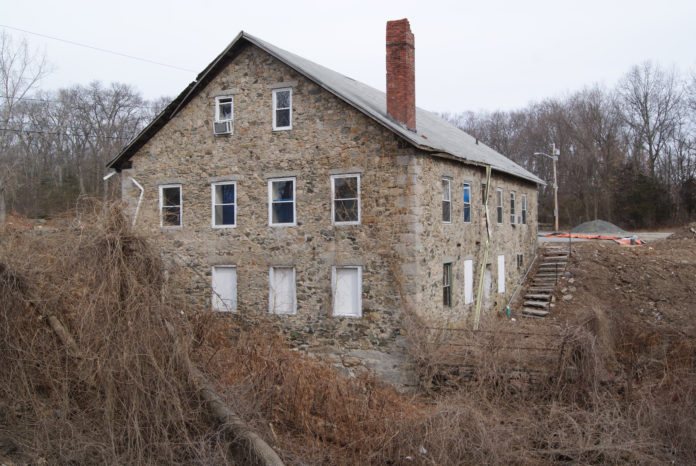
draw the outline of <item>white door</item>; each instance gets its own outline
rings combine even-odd
[[[212,306],[213,310],[225,312],[237,312],[237,278],[236,267],[232,266],[214,266],[212,270]]]
[[[296,310],[295,277],[295,269],[292,267],[272,267],[270,270],[269,307],[269,312],[275,314],[295,314]]]
[[[473,302],[473,260],[464,260],[464,304],[469,304]]]
[[[361,317],[361,267],[333,267],[333,310],[334,316],[346,316]]]
[[[505,273],[505,255],[498,255],[498,293],[505,293],[506,284]]]

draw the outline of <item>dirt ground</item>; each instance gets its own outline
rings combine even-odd
[[[696,335],[696,234],[689,229],[696,229],[696,223],[677,231],[667,239],[655,241],[643,246],[622,246],[610,241],[596,241],[573,244],[573,254],[564,277],[556,288],[555,300],[550,317],[556,323],[586,324],[596,332],[607,353],[614,353],[617,359],[608,363],[620,363],[613,369],[636,370],[642,360],[648,360],[656,351],[663,354],[680,350],[689,359],[693,358]]]

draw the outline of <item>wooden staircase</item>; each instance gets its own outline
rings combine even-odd
[[[522,308],[522,315],[526,317],[541,318],[548,316],[554,289],[559,279],[564,274],[568,261],[568,249],[564,247],[547,245],[538,249],[538,255],[540,262],[535,272],[528,281],[523,295]]]

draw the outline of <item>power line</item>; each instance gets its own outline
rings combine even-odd
[[[78,135],[66,132],[60,132],[32,130],[24,129],[4,128],[0,128],[0,131],[7,131],[19,133],[26,133],[41,134],[56,135],[75,136],[94,137],[98,136],[96,134],[84,135]],[[124,140],[131,140],[132,137],[103,136],[100,137],[107,139]]]
[[[42,102],[51,103],[56,103],[65,104],[65,102],[57,100],[37,98],[23,97],[15,98],[15,100],[22,100]],[[121,107],[126,108],[139,108],[156,109],[161,108],[157,106],[141,105],[121,105]],[[0,98],[9,98],[9,96],[4,95],[0,95]],[[76,106],[72,105],[66,105],[67,107],[76,108]]]
[[[136,60],[183,71],[194,73],[196,73],[196,71],[151,60],[122,53],[85,44],[48,35],[0,24],[1,27],[34,35],[86,48],[127,58]]]

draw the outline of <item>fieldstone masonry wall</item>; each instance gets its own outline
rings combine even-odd
[[[297,314],[272,316],[293,345],[307,352],[322,355],[350,374],[370,368],[400,387],[410,384],[401,315],[404,309],[417,309],[430,319],[461,323],[468,318],[469,309],[461,304],[459,261],[455,267],[455,301],[451,309],[443,309],[441,285],[443,256],[475,257],[477,266],[481,254],[482,222],[480,195],[482,169],[435,157],[419,151],[339,99],[256,47],[248,46],[132,158],[132,168],[121,173],[123,199],[133,215],[140,191],[130,180],[130,176],[145,188],[136,227],[154,238],[172,261],[185,265],[189,274],[190,298],[200,308],[210,307],[212,266],[236,265],[238,313],[248,315],[268,314],[270,266],[295,266],[296,273]],[[497,251],[504,251],[509,262],[508,291],[517,277],[513,253],[522,249],[527,259],[536,233],[536,192],[534,186],[497,176],[493,182],[528,194],[529,225],[497,228],[490,261]],[[362,269],[362,318],[332,317],[331,267],[337,265],[360,265]],[[362,221],[359,225],[333,226],[331,220],[331,173],[360,173]],[[296,178],[296,226],[270,227],[268,220],[268,177],[292,176]],[[237,182],[237,225],[233,228],[211,228],[211,183],[229,179]],[[173,183],[182,184],[182,227],[160,228],[158,185]],[[272,131],[272,89],[280,85],[292,87],[292,130]],[[234,134],[214,137],[212,129],[215,96],[234,95]],[[441,175],[446,172],[453,178],[453,221],[448,226],[441,223]],[[472,225],[461,225],[461,182],[466,179],[472,181]]]

